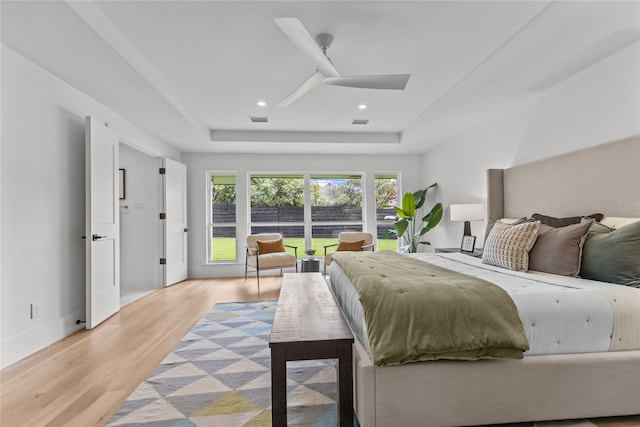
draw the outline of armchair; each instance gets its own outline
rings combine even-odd
[[[375,251],[375,244],[373,241],[373,234],[368,232],[341,232],[338,236],[338,242],[333,244],[324,246],[324,273],[326,276],[326,268],[331,262],[331,253],[327,250],[332,247],[336,247],[336,251]]]
[[[259,290],[259,274],[261,270],[276,269],[280,269],[282,275],[282,269],[293,267],[298,271],[297,262],[297,246],[283,245],[283,236],[278,233],[263,233],[248,236],[246,243],[245,278],[246,282],[248,269],[250,267],[255,269],[258,283],[258,292]],[[285,251],[285,247],[290,248],[294,250],[294,254]]]

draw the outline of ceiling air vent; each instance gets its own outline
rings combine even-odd
[[[252,123],[268,123],[268,117],[264,117],[250,116],[250,119]]]
[[[352,122],[353,125],[364,125],[368,124],[369,120],[370,119],[354,119]]]

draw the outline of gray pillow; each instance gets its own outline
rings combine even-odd
[[[569,217],[561,218],[557,218],[536,213],[531,216],[534,220],[539,220],[543,224],[556,228],[565,226],[573,224],[577,224],[581,222],[582,216]],[[586,216],[592,218],[599,222],[604,218],[604,214],[596,213]]]
[[[640,221],[623,226],[618,229],[612,230],[597,223],[592,226],[583,247],[583,252],[580,276],[587,279],[609,282],[640,288]]]
[[[582,249],[588,231],[591,225],[594,221],[590,220],[582,223],[556,228],[543,224],[540,226],[537,239],[534,246],[529,253],[529,269],[544,272],[566,276],[577,277],[580,272]]]

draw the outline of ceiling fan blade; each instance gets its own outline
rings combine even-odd
[[[324,54],[322,50],[316,43],[304,26],[298,18],[286,17],[274,19],[276,23],[293,43],[308,57],[314,61],[319,71],[326,77],[339,77],[338,71]]]
[[[276,106],[276,108],[286,107],[295,101],[307,92],[314,88],[316,86],[323,82],[325,78],[320,71],[317,71],[311,76],[290,94],[279,103]]]
[[[373,75],[351,76],[329,77],[325,79],[324,83],[332,85],[359,88],[379,89],[400,90],[404,90],[411,75],[409,74],[394,74],[392,75]]]

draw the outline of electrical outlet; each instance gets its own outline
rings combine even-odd
[[[31,306],[31,319],[34,319],[40,317],[41,313],[41,305],[38,303],[32,303]]]

